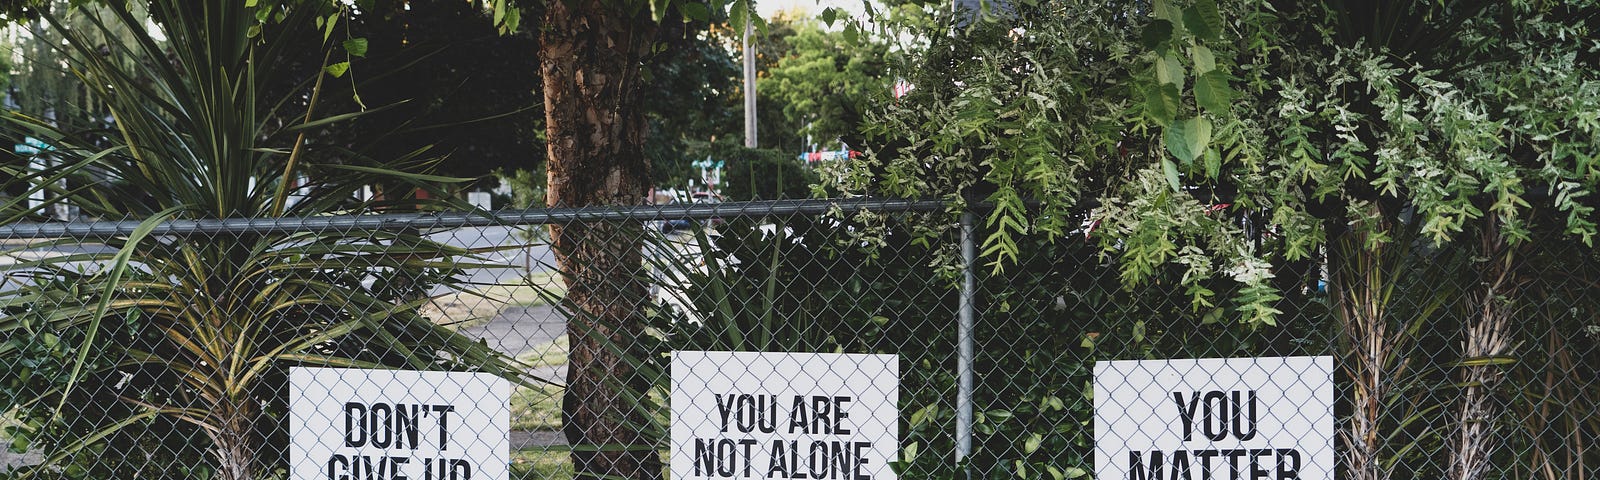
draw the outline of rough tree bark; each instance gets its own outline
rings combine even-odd
[[[1398,377],[1403,375],[1408,363],[1400,354],[1408,339],[1405,328],[1390,318],[1389,301],[1395,284],[1399,259],[1405,253],[1394,251],[1405,247],[1392,240],[1373,239],[1374,234],[1392,233],[1396,230],[1378,206],[1372,206],[1366,213],[1368,220],[1377,224],[1352,227],[1343,218],[1330,222],[1328,251],[1329,269],[1329,291],[1340,328],[1342,353],[1345,357],[1341,367],[1352,384],[1352,411],[1347,426],[1338,433],[1344,443],[1348,478],[1355,480],[1389,480],[1392,472],[1382,467],[1384,440],[1384,404],[1395,388]]]
[[[642,150],[647,123],[640,106],[642,60],[648,53],[658,31],[646,8],[629,9],[601,0],[548,1],[540,35],[540,54],[547,126],[548,204],[554,206],[635,205],[643,202],[649,189],[649,163]],[[602,223],[574,223],[551,227],[552,243],[568,290],[565,299],[574,314],[566,327],[571,346],[566,390],[562,410],[564,435],[574,448],[571,455],[577,479],[623,478],[630,479],[659,479],[662,468],[652,440],[639,431],[647,418],[628,397],[649,387],[625,358],[629,353],[608,347],[636,348],[635,340],[643,335],[642,307],[647,291],[641,280],[640,224]]]
[[[250,398],[224,398],[213,405],[211,416],[218,429],[208,432],[213,442],[211,453],[216,459],[219,471],[214,478],[225,480],[256,480],[259,441],[255,415],[258,409]]]
[[[1485,219],[1486,226],[1480,234],[1480,256],[1485,259],[1478,267],[1480,283],[1473,295],[1476,316],[1466,326],[1462,339],[1462,365],[1459,371],[1462,390],[1458,405],[1457,422],[1452,438],[1450,477],[1455,480],[1479,480],[1488,476],[1491,466],[1491,459],[1500,440],[1495,431],[1498,411],[1494,397],[1503,377],[1501,366],[1495,361],[1513,352],[1512,326],[1516,314],[1514,301],[1521,284],[1514,269],[1515,247],[1508,245],[1494,216]]]

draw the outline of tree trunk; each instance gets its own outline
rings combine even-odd
[[[1358,480],[1389,480],[1391,472],[1382,467],[1384,443],[1384,409],[1407,365],[1400,357],[1402,347],[1407,339],[1405,327],[1395,325],[1388,308],[1390,296],[1398,278],[1399,257],[1406,253],[1394,251],[1406,247],[1394,240],[1375,238],[1379,234],[1393,234],[1394,230],[1382,211],[1375,206],[1368,210],[1366,222],[1377,223],[1351,227],[1342,219],[1331,221],[1328,247],[1329,273],[1329,292],[1340,328],[1344,358],[1342,368],[1352,384],[1352,410],[1347,428],[1338,433],[1344,442],[1349,479]]]
[[[1459,371],[1462,391],[1458,406],[1456,430],[1452,438],[1450,478],[1457,480],[1478,480],[1486,477],[1491,466],[1490,459],[1499,441],[1495,431],[1495,418],[1498,412],[1494,403],[1494,393],[1503,378],[1502,369],[1491,360],[1510,354],[1512,349],[1511,328],[1518,283],[1513,268],[1514,251],[1505,242],[1496,219],[1492,216],[1484,220],[1487,225],[1481,234],[1480,256],[1486,259],[1479,269],[1480,289],[1475,293],[1476,318],[1470,319],[1463,335],[1462,366]]]
[[[548,201],[549,206],[635,205],[643,203],[649,187],[649,165],[642,148],[647,125],[640,107],[641,63],[654,41],[657,27],[644,7],[629,12],[624,3],[591,0],[546,2],[540,52],[547,126]],[[640,430],[649,417],[630,397],[650,387],[625,358],[638,350],[636,340],[643,335],[643,303],[646,298],[640,253],[641,225],[637,223],[596,223],[552,225],[550,238],[568,290],[565,300],[573,313],[566,328],[570,343],[568,382],[562,409],[564,435],[574,448],[571,455],[577,479],[623,478],[659,479],[662,467],[653,442]]]
[[[257,409],[254,402],[246,398],[230,398],[213,407],[211,417],[215,422],[216,431],[211,432],[212,443],[212,455],[217,458],[218,472],[213,478],[221,480],[255,480],[255,465],[259,443],[256,439],[255,421]]]

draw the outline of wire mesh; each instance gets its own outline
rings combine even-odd
[[[1024,237],[1015,265],[966,264],[955,217],[940,203],[856,199],[407,216],[171,222],[112,221],[11,225],[0,227],[0,382],[5,476],[44,478],[526,478],[1049,478],[1583,478],[1600,474],[1600,382],[1600,259],[1585,245],[1551,234],[1510,246],[1491,241],[1375,250],[1346,248],[1334,240],[1318,258],[1274,264],[1275,324],[1242,326],[1231,279],[1210,280],[1211,305],[1196,303],[1177,266],[1140,285],[1125,285],[1115,255],[1086,231],[1055,239]],[[974,275],[971,397],[962,394],[959,320],[963,273]],[[728,356],[674,370],[674,351],[824,353],[789,365],[766,357]],[[858,387],[888,399],[816,392],[885,371],[872,355],[890,355],[894,388]],[[677,398],[687,384],[704,394],[690,405]],[[712,434],[681,435],[684,425],[711,428]],[[886,454],[854,443],[889,443]],[[971,404],[970,426],[957,407]]]

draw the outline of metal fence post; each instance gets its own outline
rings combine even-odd
[[[974,215],[970,212],[963,212],[960,217],[962,262],[963,277],[959,302],[958,323],[958,382],[956,438],[956,460],[958,464],[971,454],[972,448],[973,405],[974,387],[973,377],[974,349],[973,331],[975,320],[975,264]]]

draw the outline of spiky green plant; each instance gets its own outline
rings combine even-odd
[[[66,476],[252,479],[282,474],[287,416],[283,387],[289,366],[479,370],[517,378],[509,359],[418,314],[428,288],[444,284],[472,253],[405,231],[269,231],[197,236],[159,235],[157,227],[171,220],[311,217],[376,209],[399,211],[444,208],[450,202],[394,196],[392,192],[431,191],[447,179],[423,174],[422,152],[402,159],[376,159],[312,142],[318,127],[359,116],[360,112],[327,114],[316,109],[327,78],[341,68],[324,69],[285,98],[268,98],[265,80],[292,41],[319,38],[329,53],[344,47],[329,27],[342,16],[338,2],[276,2],[153,0],[47,12],[39,20],[63,36],[71,69],[113,116],[111,131],[65,132],[40,119],[7,112],[0,123],[8,137],[33,136],[52,146],[50,168],[2,167],[4,188],[48,193],[54,202],[75,205],[89,218],[142,221],[131,234],[107,236],[83,253],[51,255],[5,267],[7,287],[0,295],[0,364],[5,363],[0,412],[14,412],[26,426],[13,433],[47,459],[22,476]],[[0,200],[0,223],[40,219],[51,205],[31,206],[24,196]],[[387,201],[357,201],[352,196],[365,185],[390,185]],[[101,42],[113,32],[131,32],[132,42]],[[61,239],[31,249],[79,243],[83,239]],[[93,27],[65,29],[68,16]]]

